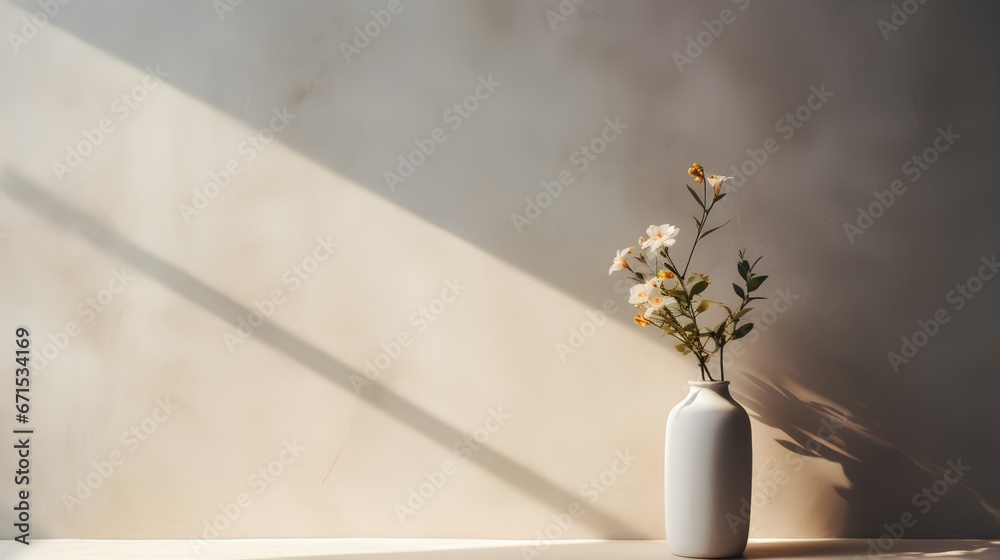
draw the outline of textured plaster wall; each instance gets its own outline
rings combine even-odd
[[[697,371],[652,332],[638,329],[607,271],[613,251],[633,242],[651,222],[680,224],[679,251],[691,244],[693,203],[683,186],[688,163],[740,178],[717,212],[733,221],[706,241],[693,268],[713,275],[715,296],[728,297],[738,246],[765,256],[767,302],[755,312],[758,333],[726,372],[754,420],[755,488],[751,536],[877,536],[908,512],[918,519],[907,537],[997,536],[1000,530],[995,349],[1000,286],[987,279],[1000,240],[995,189],[998,82],[994,4],[928,2],[904,19],[886,2],[468,2],[244,3],[227,12],[208,2],[96,2],[62,5],[35,34],[24,20],[42,8],[31,2],[0,3],[0,31],[19,34],[0,48],[0,260],[3,348],[12,355],[14,327],[29,326],[36,355],[31,392],[33,537],[204,539],[214,521],[222,538],[280,536],[536,538],[561,513],[580,512],[560,537],[661,538],[663,421]],[[935,502],[913,498],[945,476],[950,460],[970,469]],[[399,161],[421,145],[435,150],[411,171]],[[606,148],[590,160],[578,150],[602,135]],[[15,489],[6,473],[0,484],[5,512]],[[378,31],[366,44],[354,27]]]

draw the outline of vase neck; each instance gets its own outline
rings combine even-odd
[[[689,381],[690,391],[692,394],[701,391],[710,391],[716,393],[725,398],[731,398],[729,389],[730,381]]]

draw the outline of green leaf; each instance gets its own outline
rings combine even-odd
[[[666,290],[666,295],[672,297],[679,300],[679,301],[683,299],[685,302],[687,299],[687,294],[682,290]]]
[[[768,277],[766,274],[761,276],[755,276],[750,279],[747,284],[748,290],[752,292],[758,289],[760,286]]]
[[[705,210],[705,206],[701,198],[691,187],[686,185],[688,190],[698,203],[700,207],[704,210]]]
[[[747,280],[747,276],[748,272],[746,268],[744,268],[742,260],[741,262],[738,262],[738,271],[741,277],[745,281]]]
[[[723,227],[729,223],[728,219],[727,222],[721,225],[714,228],[712,228],[708,230],[701,235],[699,239],[702,239],[711,233]]]
[[[710,304],[718,305],[725,309],[731,316],[734,312],[729,306],[722,302],[713,300],[703,299],[701,300]]]
[[[721,193],[716,197],[714,198],[714,202],[717,202],[726,196],[727,193],[723,192],[719,192]]]
[[[754,296],[747,299],[747,301],[748,303],[755,300],[764,300],[768,298],[764,297],[758,296]]]
[[[684,355],[691,353],[690,347],[689,349],[687,345],[681,343],[674,346],[675,350],[676,350]]]
[[[698,227],[699,231],[702,227],[702,222],[696,217],[692,215],[691,217],[693,218],[697,225],[697,229]]]
[[[747,335],[752,329],[754,325],[753,323],[746,323],[735,330],[731,339],[734,340],[741,338]]]
[[[706,289],[709,283],[705,281],[700,281],[692,286],[690,290],[690,296],[694,296],[700,293]]]
[[[733,320],[738,320],[749,312],[754,308],[746,308],[739,311],[732,315]]]
[[[733,286],[735,292],[741,299],[745,299],[746,295],[741,287],[734,283]]]
[[[702,300],[698,307],[696,308],[695,312],[697,313],[701,313],[708,309],[709,307],[709,302],[706,300]]]

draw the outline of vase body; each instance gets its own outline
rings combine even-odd
[[[670,411],[666,426],[665,467],[665,516],[667,543],[672,553],[680,556],[700,558],[726,558],[740,556],[746,548],[749,529],[752,474],[752,447],[749,415],[730,395],[728,381],[691,381],[689,394]]]

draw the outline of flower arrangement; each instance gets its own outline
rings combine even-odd
[[[753,323],[740,321],[751,309],[750,302],[767,298],[751,295],[759,289],[768,276],[755,274],[755,269],[762,257],[758,257],[752,264],[746,259],[744,250],[738,250],[737,270],[744,284],[733,284],[733,290],[741,301],[735,309],[723,302],[706,299],[703,294],[712,282],[707,274],[687,273],[699,241],[728,223],[706,229],[710,214],[716,204],[727,195],[722,190],[723,183],[733,177],[710,175],[706,177],[704,167],[694,162],[687,172],[697,184],[703,185],[701,195],[692,187],[686,186],[702,211],[701,219],[692,215],[698,228],[683,268],[676,266],[670,251],[680,231],[678,227],[668,224],[648,226],[645,237],[639,237],[639,251],[631,246],[617,252],[609,272],[626,271],[636,283],[631,287],[628,302],[638,310],[633,322],[642,327],[653,325],[679,341],[674,348],[684,355],[693,354],[698,361],[702,380],[714,380],[707,364],[718,353],[720,368],[720,380],[725,380],[723,360],[725,344],[745,336],[753,329]],[[703,314],[713,306],[725,311],[725,315],[719,323],[711,327],[704,326],[708,317]]]

